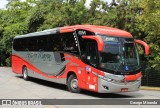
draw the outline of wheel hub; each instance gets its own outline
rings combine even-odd
[[[27,78],[27,72],[28,71],[24,70],[24,78]]]
[[[71,85],[72,89],[77,89],[78,87],[78,80],[77,79],[73,79],[71,82]]]

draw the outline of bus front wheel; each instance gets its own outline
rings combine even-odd
[[[27,81],[29,79],[27,67],[23,67],[23,79]]]
[[[68,78],[67,84],[68,90],[74,93],[79,93],[80,91],[80,89],[78,87],[78,80],[76,76],[77,75],[71,74]]]

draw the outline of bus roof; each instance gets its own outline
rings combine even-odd
[[[95,33],[96,34],[101,34],[110,36],[114,36],[125,37],[132,38],[132,36],[129,32],[115,28],[103,26],[91,25],[74,25],[76,26],[71,26],[61,27],[60,29],[60,33],[62,30],[63,32],[65,28],[66,30],[69,29],[81,29],[88,30]]]
[[[124,37],[132,38],[132,35],[130,33],[123,30],[122,30],[115,28],[103,26],[91,25],[76,25],[72,26],[68,26],[56,28],[46,30],[38,32],[31,33],[23,35],[16,36],[15,38],[31,37],[34,36],[45,35],[54,34],[66,32],[73,31],[78,30],[76,29],[87,30],[93,32],[96,34],[100,34],[109,36],[113,36]]]
[[[55,34],[59,32],[59,28],[54,28],[52,29],[48,29],[43,31],[30,33],[29,34],[19,35],[14,38],[19,38],[30,37],[35,36],[44,35]]]

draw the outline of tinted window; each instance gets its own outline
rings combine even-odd
[[[38,50],[37,45],[37,41],[35,37],[31,37],[29,38],[28,39],[28,50],[30,51],[34,51]]]
[[[14,42],[13,46],[14,50],[19,51],[47,51],[48,50],[47,41],[47,37],[49,36],[39,36],[35,37],[23,38],[14,39]]]
[[[62,51],[63,50],[62,45],[62,41],[64,40],[62,40],[60,35],[58,34],[54,35],[50,35],[48,39],[49,49],[49,51],[55,51],[53,52],[58,51]]]
[[[87,42],[90,40],[83,39],[82,36],[92,36],[96,34],[94,32],[86,31],[88,30],[79,29],[77,30],[76,31],[76,32],[78,39],[80,47],[81,55],[85,55],[86,51]]]
[[[63,48],[63,51],[66,52],[72,53],[78,55],[79,54],[78,47],[78,43],[76,39],[77,38],[73,36],[73,32],[69,33],[66,33],[61,35],[62,39],[63,40],[61,44],[62,44]]]
[[[21,38],[19,39],[15,39],[14,42],[13,46],[14,50],[19,51],[23,51],[27,50],[27,46],[28,48],[27,43],[27,39],[25,38]]]
[[[78,55],[79,54],[77,41],[73,35],[73,32],[69,32],[71,33],[55,34],[42,36],[38,36],[32,37],[22,38],[14,39],[14,43],[13,46],[14,50],[19,51],[50,51],[55,52],[57,51],[66,52]]]
[[[97,56],[98,58],[97,53],[97,48],[98,50],[96,42],[91,42],[87,43],[86,49],[87,49],[86,55],[88,55],[86,57],[88,58],[86,58],[88,63],[96,67],[97,67],[97,58],[98,60]]]

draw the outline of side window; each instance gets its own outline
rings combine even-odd
[[[27,47],[28,47],[27,38],[17,38],[19,39],[14,39],[13,45],[13,49],[17,51],[26,51]]]
[[[54,52],[58,51],[67,52],[75,55],[79,55],[78,44],[78,43],[73,34],[73,32],[69,32],[69,33],[56,34],[40,36],[29,37],[25,38],[14,39],[14,43],[13,48],[18,51],[28,51],[26,50],[31,51],[50,51]]]
[[[17,50],[17,39],[14,39],[13,42],[13,49],[16,50]]]
[[[62,51],[61,47],[62,45],[62,41],[59,35],[60,34],[55,34],[53,35],[49,35],[48,39],[49,49],[47,50],[54,52],[58,51]]]
[[[82,29],[78,29],[76,32],[76,33],[78,37],[78,39],[80,46],[81,55],[84,56],[85,56],[86,52],[86,48],[88,40],[82,38],[82,36],[87,35],[88,36],[95,35],[95,33],[87,30]]]
[[[49,47],[48,46],[48,40],[46,39],[50,36],[38,36],[36,37],[32,37],[22,38],[14,39],[13,45],[13,49],[17,51],[48,51]]]
[[[79,41],[81,53],[82,56],[85,56],[86,52],[87,40],[86,39],[82,39],[82,37],[79,37]]]
[[[36,51],[47,51],[48,50],[48,46],[47,37],[49,36],[41,36],[37,37],[37,48],[38,50]]]
[[[86,48],[87,52],[86,53],[86,58],[88,63],[96,67],[97,67],[98,60],[97,51],[97,46],[96,42],[88,42]]]
[[[13,49],[17,51],[20,51],[19,45],[20,45],[19,41],[20,43],[19,39],[14,39],[13,44]]]
[[[21,41],[21,51],[26,51],[28,46],[27,39],[28,38],[22,38]]]
[[[37,47],[37,39],[35,37],[31,37],[29,38],[28,39],[28,50],[30,51],[34,51],[38,50]]]
[[[78,43],[73,34],[73,32],[69,32],[71,33],[67,33],[61,34],[61,36],[63,40],[62,44],[63,48],[63,51],[66,52],[71,53],[77,55],[79,55],[78,44]]]
[[[57,34],[51,35],[48,37],[49,48],[49,51],[53,51],[55,52],[59,51],[71,53],[77,55],[79,54],[77,42],[78,41],[74,38],[73,33],[74,32],[70,32],[68,33]]]

